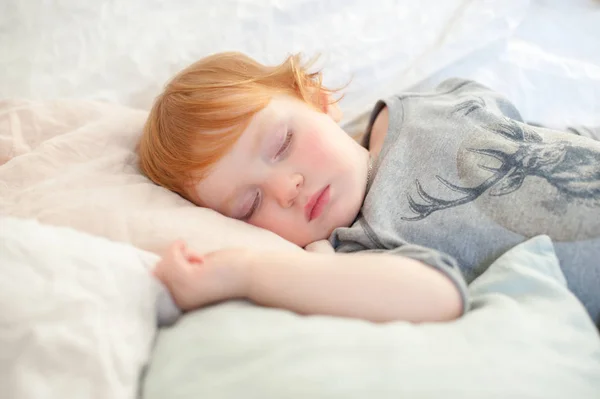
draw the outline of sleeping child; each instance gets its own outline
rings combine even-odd
[[[314,72],[295,55],[276,66],[266,66],[240,53],[220,53],[201,59],[175,76],[156,100],[148,118],[139,146],[140,168],[154,182],[201,206],[271,231],[308,250],[270,253],[236,247],[209,253],[198,253],[181,242],[174,243],[154,270],[182,310],[191,310],[219,301],[242,297],[264,306],[283,308],[302,314],[320,314],[360,318],[376,322],[403,320],[413,322],[449,321],[468,311],[467,285],[483,272],[493,261],[510,248],[536,235],[550,236],[570,289],[580,300],[596,323],[600,322],[600,145],[598,132],[583,128],[563,132],[527,124],[510,101],[476,82],[457,79],[447,80],[431,92],[399,94],[376,102],[361,145],[339,127],[341,115],[333,90],[323,86],[321,72]]]

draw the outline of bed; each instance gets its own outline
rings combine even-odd
[[[0,380],[4,397],[17,399],[34,398],[326,398],[600,398],[600,340],[597,330],[576,298],[567,289],[549,238],[535,237],[502,255],[469,289],[472,311],[458,321],[445,324],[374,323],[322,316],[303,317],[283,310],[262,308],[243,301],[230,301],[181,316],[171,306],[164,288],[147,273],[169,241],[182,238],[202,252],[232,246],[298,251],[303,250],[270,233],[202,209],[151,183],[136,168],[135,144],[153,98],[172,74],[200,57],[216,51],[241,50],[264,62],[280,62],[288,52],[319,53],[327,84],[335,86],[350,82],[341,103],[344,128],[353,136],[364,129],[369,109],[377,99],[405,90],[426,89],[453,75],[477,80],[511,98],[527,120],[559,128],[576,124],[600,126],[600,3],[591,0],[383,1],[376,3],[364,1],[268,0],[186,1],[140,0],[95,2],[25,0],[0,4],[0,227]],[[157,328],[157,310],[172,322]]]

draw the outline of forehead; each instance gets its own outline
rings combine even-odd
[[[204,178],[193,187],[193,195],[201,203],[210,208],[227,214],[227,200],[242,181],[253,173],[253,165],[259,161],[260,146],[267,133],[275,129],[278,123],[291,113],[300,111],[303,103],[295,98],[285,95],[281,95],[273,97],[266,107],[254,115],[230,151],[223,156],[211,169]]]

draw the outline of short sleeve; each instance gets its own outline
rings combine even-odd
[[[502,115],[506,117],[520,122],[524,122],[523,118],[514,104],[501,94],[477,82],[459,78],[452,78],[442,82],[435,90],[441,94],[446,93],[454,95],[458,97],[466,97],[478,99],[485,101],[486,107],[491,112]]]

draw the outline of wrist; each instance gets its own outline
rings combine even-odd
[[[257,276],[260,272],[261,263],[260,260],[265,258],[265,254],[261,252],[260,254],[256,251],[248,250],[244,257],[243,268],[240,272],[243,280],[242,286],[243,298],[250,300],[255,300],[254,294],[257,283]]]
[[[231,274],[233,279],[234,295],[235,297],[240,298],[250,299],[252,287],[252,277],[258,255],[257,251],[246,249],[241,249],[237,257],[236,261],[230,263],[233,269]]]
[[[289,283],[290,272],[307,263],[310,256],[316,256],[321,255],[307,252],[303,251],[252,251],[247,254],[245,272],[245,298],[255,302],[261,303],[266,293],[276,291],[285,290],[284,286]]]

